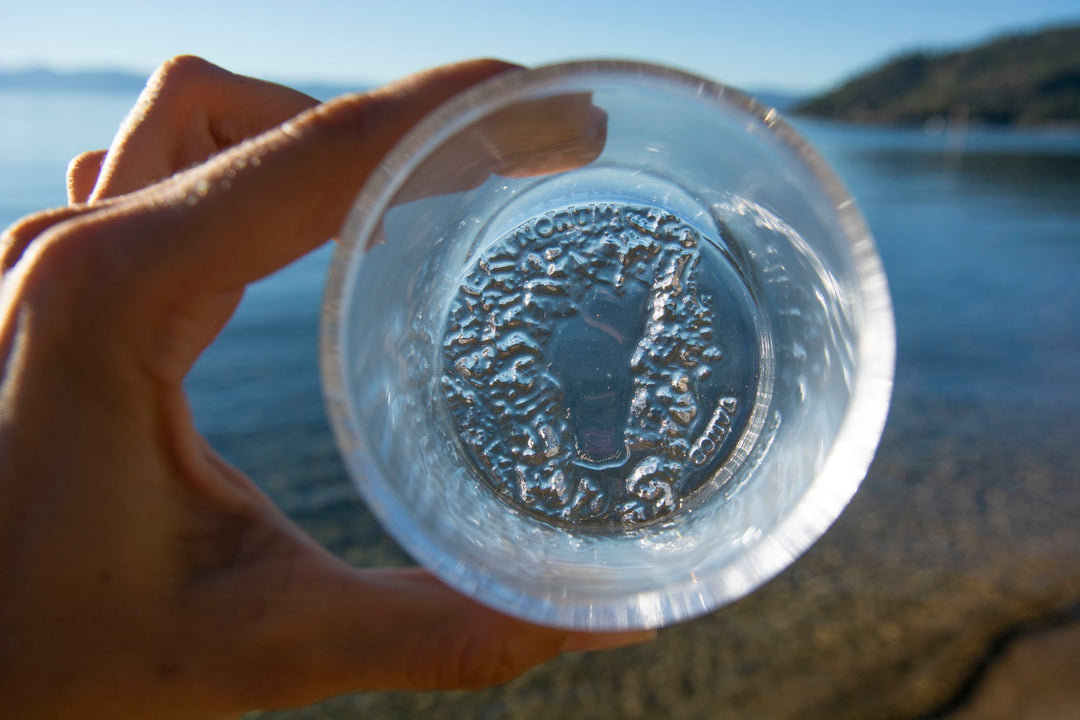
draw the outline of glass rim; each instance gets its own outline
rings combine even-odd
[[[475,86],[444,103],[418,123],[388,152],[358,194],[342,228],[326,282],[320,326],[320,360],[324,397],[334,434],[354,484],[381,525],[410,556],[450,586],[497,610],[536,623],[582,630],[616,630],[666,625],[696,617],[748,594],[780,572],[824,534],[856,492],[869,467],[881,437],[891,399],[895,362],[895,327],[887,282],[869,227],[845,186],[814,148],[776,110],[731,87],[677,69],[628,60],[582,60],[502,73]],[[369,459],[367,444],[353,420],[342,356],[345,311],[340,301],[351,293],[351,283],[377,222],[410,173],[444,139],[496,103],[566,80],[591,76],[629,81],[645,79],[723,108],[736,110],[757,123],[805,165],[828,199],[849,250],[861,300],[855,380],[846,412],[824,463],[792,509],[770,531],[707,577],[691,576],[681,583],[626,596],[623,609],[598,613],[595,601],[561,598],[556,590],[545,596],[529,595],[529,614],[521,613],[522,591],[506,585],[482,568],[467,566],[441,543],[419,530],[391,491],[392,482]]]

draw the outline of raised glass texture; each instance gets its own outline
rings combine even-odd
[[[443,106],[401,141],[359,196],[345,226],[326,289],[322,356],[327,403],[342,453],[362,495],[386,528],[409,553],[457,589],[500,610],[535,622],[588,630],[654,627],[693,617],[746,594],[788,565],[827,528],[855,492],[873,455],[887,412],[893,369],[893,323],[885,278],[868,229],[851,198],[813,150],[773,112],[728,88],[666,68],[597,60],[499,76]]]

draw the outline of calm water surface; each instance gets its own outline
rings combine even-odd
[[[522,717],[731,717],[750,718],[925,717],[980,667],[995,639],[1062,606],[1076,608],[1080,546],[1074,525],[1080,503],[1077,389],[1080,379],[1080,134],[980,131],[954,136],[797,122],[835,167],[868,215],[889,275],[898,326],[898,368],[893,410],[876,462],[853,504],[813,550],[752,597],[665,633],[654,644],[629,651],[562,658],[509,685],[486,693],[364,694],[280,718]],[[187,380],[198,424],[224,454],[253,475],[287,511],[333,551],[356,564],[400,563],[405,560],[361,505],[347,480],[324,415],[318,381],[317,324],[323,280],[332,248],[326,247],[250,289],[236,316]],[[0,226],[27,212],[64,202],[63,172],[68,159],[82,150],[106,146],[134,97],[0,94]],[[1039,691],[1068,681],[1049,674]]]
[[[1075,411],[1080,381],[1080,133],[973,130],[963,136],[795,122],[836,168],[868,216],[889,276],[898,326],[897,396],[916,401],[922,397],[1014,408],[1016,424],[1033,424]],[[227,446],[236,438],[267,431],[296,429],[297,447],[277,453],[302,475],[303,443],[328,436],[318,381],[317,324],[323,279],[332,248],[326,247],[251,288],[233,321],[200,361],[187,383],[198,424],[213,440]],[[34,210],[64,203],[63,174],[68,159],[82,150],[106,146],[134,98],[117,96],[0,93],[0,226]]]

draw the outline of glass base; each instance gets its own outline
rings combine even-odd
[[[479,478],[512,506],[551,522],[608,530],[629,529],[676,513],[704,488],[716,490],[735,474],[732,452],[749,428],[769,344],[762,341],[758,307],[720,232],[709,234],[664,209],[622,202],[589,202],[546,211],[483,243],[450,302],[442,340],[441,397],[455,439]]]

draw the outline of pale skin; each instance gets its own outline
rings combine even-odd
[[[515,67],[490,60],[442,67],[374,91],[321,104],[296,91],[229,73],[195,58],[177,58],[161,67],[109,149],[80,155],[68,167],[69,206],[31,215],[5,230],[0,241],[0,691],[5,716],[24,718],[232,718],[250,709],[303,705],[341,692],[381,689],[477,688],[501,683],[564,651],[613,648],[649,639],[653,633],[588,634],[541,627],[496,613],[454,592],[420,569],[355,569],[330,554],[299,529],[249,479],[212,450],[193,425],[181,381],[231,315],[248,284],[293,261],[335,235],[357,190],[395,141],[434,107],[477,82]],[[586,103],[585,112],[568,111],[556,121],[564,133],[583,137],[580,157],[563,158],[567,164],[585,162],[603,141]],[[516,148],[503,148],[498,160],[513,166]]]

